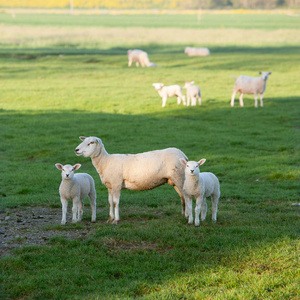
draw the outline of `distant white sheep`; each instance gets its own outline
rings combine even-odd
[[[201,210],[201,221],[205,220],[207,211],[206,197],[211,196],[212,204],[212,219],[215,223],[217,221],[217,217],[218,203],[220,195],[220,187],[218,178],[212,173],[206,172],[200,173],[199,166],[205,163],[206,159],[202,159],[198,162],[194,161],[187,161],[180,159],[180,161],[185,167],[185,179],[183,187],[183,191],[186,202],[185,216],[188,217],[188,223],[193,225],[192,199],[195,198],[196,200],[195,215],[195,226],[200,226],[199,214]]]
[[[203,48],[189,47],[185,47],[184,53],[188,55],[189,56],[209,56],[210,54],[210,52],[208,48]]]
[[[268,78],[270,74],[273,74],[270,72],[260,72],[258,73],[262,75],[259,77],[251,77],[243,75],[242,75],[237,78],[236,79],[231,99],[231,105],[233,108],[234,104],[234,100],[237,92],[240,92],[239,101],[241,107],[245,106],[244,105],[243,100],[243,94],[254,94],[255,102],[255,107],[257,107],[257,95],[260,94],[260,106],[263,107],[263,95],[266,88],[266,83]]]
[[[177,104],[180,104],[182,99],[184,105],[186,105],[185,96],[183,95],[181,86],[177,85],[164,86],[164,84],[162,83],[153,83],[154,88],[155,88],[162,99],[162,107],[165,107],[167,100],[168,97],[177,97]]]
[[[187,106],[189,106],[190,105],[190,101],[191,99],[191,106],[196,106],[197,100],[197,98],[200,106],[202,103],[201,96],[201,92],[199,86],[195,85],[194,86],[194,81],[190,81],[192,82],[185,82],[185,84],[183,88],[186,88],[187,90]]]
[[[81,166],[81,164],[69,165],[63,165],[59,163],[54,164],[58,169],[62,171],[62,180],[60,185],[59,190],[62,206],[62,217],[61,224],[64,225],[66,224],[66,217],[68,202],[68,200],[72,200],[73,204],[72,213],[73,211],[72,222],[75,223],[81,221],[83,213],[83,207],[84,205],[82,199],[89,196],[92,212],[91,222],[96,222],[96,193],[94,181],[90,175],[86,173],[80,173],[74,174],[74,171],[79,169]]]
[[[100,176],[101,181],[107,187],[109,195],[108,199],[110,208],[109,218],[108,222],[115,224],[119,221],[119,202],[121,189],[140,190],[150,190],[167,183],[175,188],[181,199],[182,205],[182,214],[185,215],[185,202],[183,194],[184,168],[178,159],[188,160],[184,153],[180,150],[176,148],[169,148],[161,150],[157,150],[135,154],[108,154],[101,140],[96,137],[79,137],[83,142],[76,147],[75,152],[77,156],[91,157],[93,164]]]
[[[147,52],[137,49],[131,50],[131,49],[127,51],[128,59],[128,67],[131,67],[133,61],[134,62],[136,63],[136,67],[140,67],[139,66],[140,63],[142,67],[156,67],[158,66],[154,63],[150,62]]]

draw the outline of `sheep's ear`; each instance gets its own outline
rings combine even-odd
[[[73,170],[78,170],[81,166],[81,164],[76,164],[73,166]]]
[[[59,163],[56,163],[55,165],[57,169],[62,170],[63,169],[63,165]]]
[[[98,138],[96,138],[97,143],[100,144],[101,144],[101,140]]]
[[[178,160],[182,163],[180,164],[186,165],[188,163],[182,158],[181,158]]]
[[[262,74],[261,70],[259,73],[260,74]]]
[[[194,84],[194,81],[189,82],[192,84]]]
[[[80,136],[79,139],[83,141],[87,138],[83,136]]]
[[[198,164],[199,166],[204,164],[206,161],[206,159],[204,158],[200,160],[199,159]]]
[[[273,74],[271,73],[273,72],[269,72],[269,75]]]

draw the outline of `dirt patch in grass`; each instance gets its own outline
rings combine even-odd
[[[89,221],[84,220],[80,223],[63,226],[60,225],[61,219],[61,208],[37,207],[29,207],[23,208],[15,208],[0,210],[0,257],[4,255],[9,254],[12,250],[22,246],[31,245],[39,245],[46,244],[52,237],[61,236],[70,239],[86,239],[95,229],[94,224]],[[88,207],[84,212],[84,216],[90,216],[91,214]],[[67,221],[71,222],[71,212],[66,216],[69,217]]]

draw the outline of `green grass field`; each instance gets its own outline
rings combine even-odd
[[[43,230],[56,230],[57,234],[43,245],[28,245],[19,236],[20,246],[0,259],[0,294],[3,299],[277,299],[298,299],[300,293],[299,242],[300,223],[299,214],[299,196],[300,114],[299,69],[300,51],[299,18],[285,15],[224,15],[204,14],[198,25],[196,16],[174,15],[145,16],[131,15],[107,16],[17,15],[14,20],[10,15],[0,14],[0,31],[2,39],[0,46],[1,160],[0,243],[8,222],[4,219],[16,207],[21,210],[26,206],[56,208],[61,216],[58,188],[62,178],[54,163],[82,163],[80,171],[90,173],[95,179],[97,194],[97,222],[91,226],[88,200],[82,224],[71,225],[71,203],[67,215],[68,225],[62,228],[59,223],[48,224]],[[116,226],[106,223],[108,212],[107,192],[89,158],[76,157],[74,151],[81,135],[100,137],[109,153],[134,153],[170,147],[179,147],[191,160],[208,159],[200,170],[214,172],[222,182],[217,225],[211,222],[210,200],[207,220],[198,228],[189,225],[181,215],[180,199],[172,187],[166,186],[143,192],[122,190],[120,205],[120,223]],[[258,71],[272,71],[264,97],[264,108],[254,108],[253,95],[244,96],[245,108],[239,108],[237,98],[234,109],[229,106],[234,80],[231,75],[258,76]],[[155,82],[183,85],[192,80],[201,87],[203,106],[191,107],[177,105],[175,97],[168,99],[166,107],[161,108],[161,99],[151,84]],[[130,48],[141,48],[148,51],[150,59],[161,68],[128,68],[126,52]],[[210,47],[210,57],[188,57],[183,53],[185,45]],[[69,239],[62,236],[61,232],[72,232],[89,227],[91,232],[85,239]]]

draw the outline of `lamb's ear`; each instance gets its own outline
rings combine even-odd
[[[55,165],[57,169],[62,170],[63,169],[63,165],[59,163],[56,163]]]
[[[185,160],[182,158],[181,158],[178,160],[182,163],[180,164],[186,165],[187,164],[186,160]]]
[[[73,170],[78,170],[81,166],[81,164],[76,164],[73,166]]]
[[[269,72],[269,75],[273,74],[271,73],[273,72]]]
[[[204,158],[200,160],[199,159],[198,164],[199,166],[204,164],[206,161],[206,159]]]
[[[100,144],[101,144],[101,140],[98,138],[96,138],[97,143]]]
[[[87,138],[83,136],[80,136],[79,139],[83,141]]]
[[[260,74],[262,74],[261,70],[259,73]]]
[[[192,84],[194,84],[194,81],[189,82]]]

